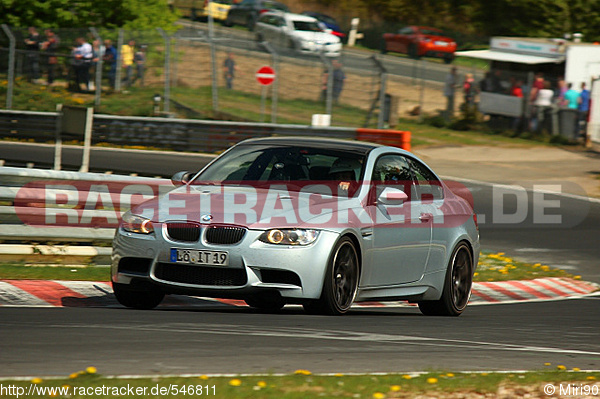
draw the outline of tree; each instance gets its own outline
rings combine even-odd
[[[0,0],[0,13],[8,25],[17,27],[34,26],[41,28],[49,27],[56,28],[98,27],[109,28],[124,28],[134,30],[145,30],[159,27],[167,29],[173,29],[173,24],[178,18],[177,14],[170,10],[166,0],[75,0]]]

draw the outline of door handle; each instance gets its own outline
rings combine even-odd
[[[430,221],[432,219],[433,215],[429,213],[422,213],[419,218],[420,221],[424,223]]]

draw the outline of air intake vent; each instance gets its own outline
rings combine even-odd
[[[206,229],[206,234],[205,236],[206,242],[213,244],[235,244],[241,241],[245,235],[246,229],[238,227],[226,226],[214,226]]]
[[[174,240],[186,242],[198,242],[200,235],[200,226],[193,223],[177,222],[171,222],[167,224],[167,232],[170,238]]]
[[[178,283],[212,286],[242,286],[246,284],[247,280],[247,276],[245,270],[240,268],[212,267],[193,265],[189,265],[165,263],[158,263],[155,272],[156,277],[162,280]]]

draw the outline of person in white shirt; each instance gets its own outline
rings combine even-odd
[[[73,48],[72,55],[72,63],[75,75],[76,87],[77,91],[81,91],[81,83],[84,83],[87,91],[89,91],[89,71],[93,57],[93,47],[82,37],[76,38],[76,47]]]
[[[546,111],[550,110],[553,104],[554,91],[550,89],[551,86],[549,81],[545,80],[543,84],[543,88],[538,91],[533,103],[534,107],[535,107],[534,112],[535,117],[532,123],[532,131],[540,131],[543,125],[544,117],[549,113]]]

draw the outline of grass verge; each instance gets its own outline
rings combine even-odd
[[[68,377],[48,380],[34,377],[31,381],[15,380],[2,380],[3,386],[11,386],[24,392],[45,392],[26,396],[36,398],[46,397],[77,398],[92,396],[110,398],[122,396],[124,391],[140,397],[145,395],[174,398],[202,397],[288,399],[315,397],[333,398],[338,397],[383,399],[388,398],[410,398],[420,394],[430,398],[509,397],[545,397],[550,385],[558,392],[577,388],[579,393],[592,393],[599,389],[600,372],[582,372],[575,368],[569,370],[563,365],[553,366],[548,364],[545,370],[530,372],[488,373],[431,372],[420,374],[359,375],[312,375],[308,370],[299,370],[289,375],[270,375],[215,377],[203,375],[195,377],[149,378],[109,378],[99,375],[94,367],[72,374]]]
[[[110,281],[110,266],[98,266],[94,265],[88,266],[50,265],[29,264],[21,262],[19,263],[6,263],[0,263],[0,280],[51,280],[74,281]]]

